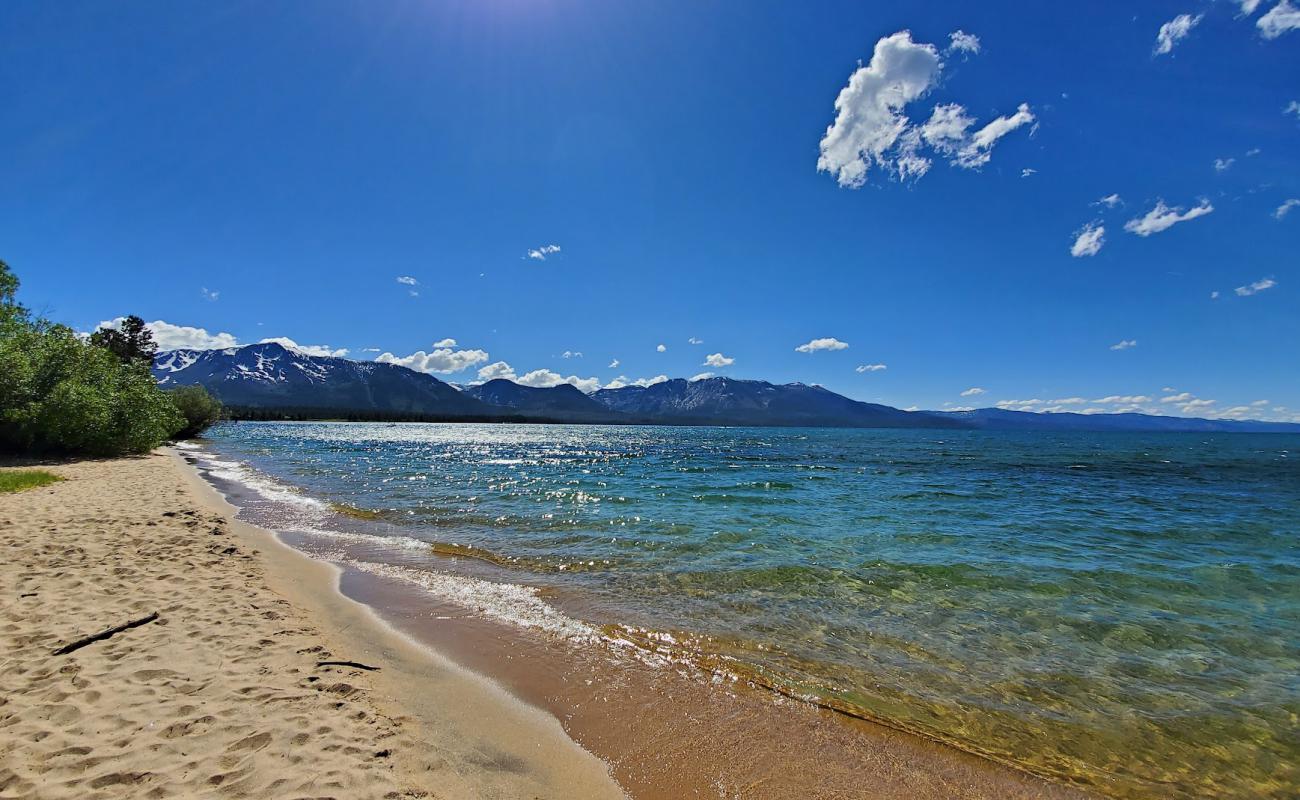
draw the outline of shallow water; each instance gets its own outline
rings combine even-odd
[[[273,527],[336,537],[362,548],[361,567],[409,576],[411,584],[489,617],[567,637],[626,640],[1029,769],[1126,797],[1290,797],[1300,784],[1300,435],[994,433],[929,431],[306,423],[238,423],[213,430],[207,465],[214,476],[250,489],[252,513]]]

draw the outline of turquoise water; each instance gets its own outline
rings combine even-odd
[[[774,688],[955,744],[965,749],[1122,797],[1295,797],[1300,770],[1300,435],[994,433],[933,431],[307,423],[240,423],[213,431],[212,453],[299,489],[302,496],[349,507],[337,524],[428,549],[430,569],[455,568],[438,552],[469,552],[489,577],[579,595],[588,620],[633,640],[670,641],[704,665],[722,665]]]

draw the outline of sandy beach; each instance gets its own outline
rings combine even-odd
[[[367,609],[337,593],[335,568],[296,553],[263,532],[233,520],[221,500],[170,454],[47,466],[65,481],[0,498],[0,798],[182,797],[439,797],[616,798],[624,796],[602,762],[573,743],[553,717],[516,701],[496,686],[385,628]],[[62,655],[54,651],[98,631],[145,619],[143,623]],[[356,662],[374,670],[329,662]]]

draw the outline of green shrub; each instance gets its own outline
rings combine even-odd
[[[135,359],[125,364],[114,352],[82,340],[68,327],[33,318],[15,299],[17,280],[4,262],[0,260],[0,448],[22,451],[52,451],[106,456],[147,452],[184,427],[186,420],[152,377],[147,364]]]
[[[177,387],[167,392],[168,397],[186,420],[185,427],[175,434],[176,439],[187,439],[196,437],[220,419],[223,412],[222,404],[210,395],[204,387],[195,385]]]

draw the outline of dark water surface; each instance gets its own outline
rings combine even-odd
[[[1300,436],[1280,434],[1077,434],[926,431],[344,423],[237,423],[216,428],[199,459],[214,476],[248,492],[241,504],[260,524],[327,537],[365,546],[359,568],[385,572],[488,617],[574,639],[597,636],[680,657],[1043,774],[1083,783],[1120,797],[1295,797],[1300,772]]]

